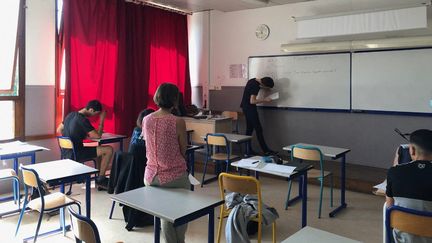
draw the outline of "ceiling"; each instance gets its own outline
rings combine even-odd
[[[432,0],[318,0],[320,1],[314,0],[125,0],[128,1],[154,3],[172,7],[185,12],[198,12],[208,10],[218,10],[224,12],[229,12],[250,9],[266,7],[286,4],[315,1],[320,2],[319,7],[323,11],[329,10],[331,12],[338,11],[352,11],[370,9],[375,9],[399,6],[405,6],[411,4],[417,4],[426,2],[430,5]]]
[[[225,12],[235,11],[249,9],[264,7],[293,3],[315,1],[313,0],[252,0],[138,0],[144,2],[153,2],[169,6],[175,7],[179,9],[186,10],[192,12],[198,12],[208,10],[217,10]]]

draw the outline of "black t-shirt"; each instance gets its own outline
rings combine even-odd
[[[398,165],[389,169],[387,176],[387,187],[386,192],[387,196],[392,197],[406,198],[422,200],[428,201],[432,201],[432,181],[431,177],[432,173],[432,161],[414,161],[412,162]]]
[[[65,136],[70,137],[74,145],[75,150],[76,149],[81,149],[83,146],[83,141],[87,136],[88,132],[89,132],[96,129],[91,125],[91,124],[89,120],[82,114],[78,112],[70,112],[66,117],[63,122],[64,126],[63,132],[63,136]]]
[[[259,89],[260,91],[260,83],[255,79],[257,78],[253,78],[248,81],[245,87],[241,103],[241,107],[245,110],[256,109],[256,105],[250,103],[250,99],[251,95],[258,95]]]

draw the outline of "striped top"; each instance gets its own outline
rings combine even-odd
[[[173,115],[155,116],[152,113],[144,118],[142,126],[144,139],[146,144],[147,152],[147,165],[145,171],[145,181],[152,182],[154,177],[157,175],[161,185],[172,181],[183,175],[187,170],[186,162],[180,151],[180,146],[176,130],[176,119],[178,118]]]

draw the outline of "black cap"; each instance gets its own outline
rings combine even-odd
[[[427,129],[421,129],[413,132],[410,136],[410,143],[416,145],[420,148],[428,152],[432,153],[432,131]]]

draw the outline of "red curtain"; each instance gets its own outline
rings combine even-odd
[[[122,0],[64,0],[63,14],[66,56],[66,86],[65,107],[68,111],[81,109],[90,99],[99,99],[107,110],[108,114],[105,126],[106,131],[124,134],[129,134],[134,126],[138,113],[147,106],[154,107],[153,100],[153,95],[159,83],[168,82],[175,83],[184,94],[186,104],[190,104],[190,86],[188,62],[187,20],[186,16],[150,7],[127,3]]]

